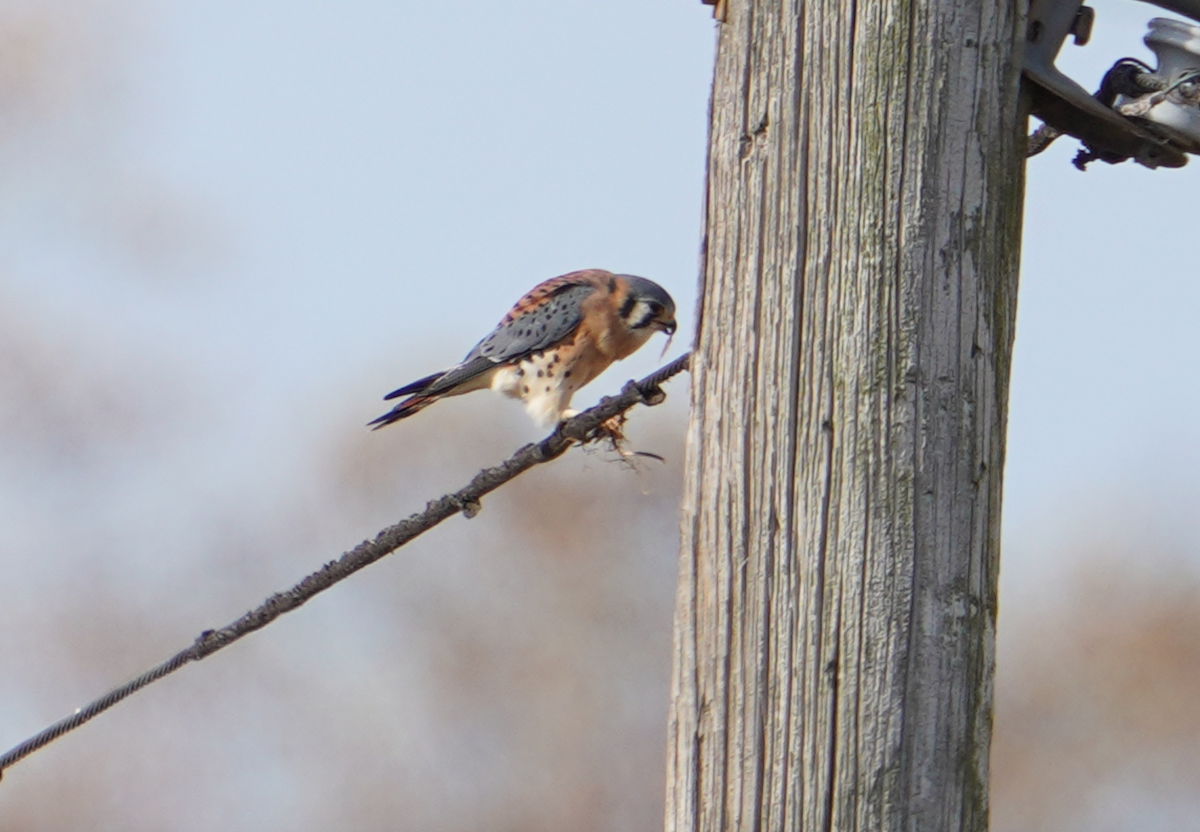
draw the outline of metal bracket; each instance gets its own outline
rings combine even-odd
[[[720,22],[725,22],[726,16],[726,12],[727,0],[701,0],[702,4],[714,6],[713,17]]]
[[[1170,136],[1144,121],[1135,121],[1106,106],[1055,67],[1054,62],[1067,36],[1074,35],[1076,44],[1083,45],[1089,39],[1094,11],[1080,0],[1032,0],[1027,22],[1023,74],[1031,95],[1031,113],[1056,130],[1077,137],[1096,153],[1116,159],[1132,158],[1148,167],[1180,167],[1187,163],[1186,151],[1171,141]],[[1200,23],[1200,0],[1143,0],[1152,4]]]

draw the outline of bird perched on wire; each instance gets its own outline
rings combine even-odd
[[[655,332],[675,333],[675,305],[669,294],[657,284],[645,278],[591,269],[573,272],[544,281],[519,300],[490,334],[477,344],[459,364],[406,385],[384,396],[385,400],[406,397],[385,414],[369,423],[378,429],[416,413],[439,399],[487,388],[522,400],[530,416],[541,426],[550,426],[574,414],[568,407],[573,394],[617,360],[625,358],[642,346]]]

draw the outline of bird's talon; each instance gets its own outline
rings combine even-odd
[[[600,428],[607,436],[615,441],[623,441],[625,438],[623,432],[623,427],[627,419],[626,413],[620,413],[610,418],[601,424]]]
[[[584,444],[607,440],[610,444],[612,450],[624,461],[632,465],[634,457],[646,457],[665,463],[664,457],[651,452],[631,450],[626,447],[628,442],[623,430],[627,417],[626,413],[620,413],[610,418],[593,429],[583,440]]]
[[[616,451],[624,455],[620,444],[626,440],[622,429],[626,419],[624,412],[611,417],[592,430],[584,440],[588,443],[608,440]]]

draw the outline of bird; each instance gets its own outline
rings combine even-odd
[[[576,413],[568,408],[573,394],[616,361],[628,357],[659,331],[672,336],[676,330],[675,303],[666,290],[648,278],[588,268],[547,279],[520,298],[492,332],[480,341],[458,365],[422,378],[386,394],[384,401],[405,397],[388,412],[368,423],[375,431],[417,413],[440,399],[487,388],[523,401],[528,415],[541,427],[550,427]]]

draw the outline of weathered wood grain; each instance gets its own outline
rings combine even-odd
[[[669,753],[667,824],[668,830],[985,830],[1005,417],[1016,300],[1023,175],[1016,53],[1019,4],[982,0],[729,0],[720,33],[712,106],[706,235],[689,441]]]

